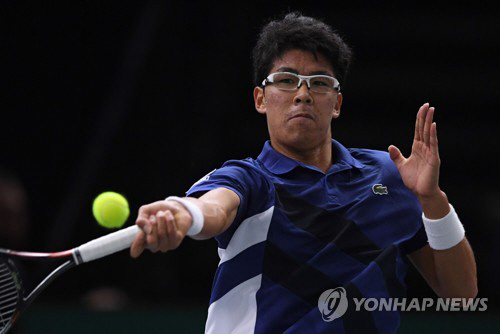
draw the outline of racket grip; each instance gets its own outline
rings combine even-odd
[[[135,237],[140,229],[136,224],[125,229],[117,231],[90,241],[74,249],[74,253],[79,259],[78,264],[87,262],[107,256],[130,247]]]

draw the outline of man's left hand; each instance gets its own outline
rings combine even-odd
[[[430,216],[438,215],[443,217],[448,211],[448,202],[446,196],[439,187],[439,174],[440,162],[436,124],[433,120],[435,108],[426,103],[419,108],[416,119],[414,138],[410,156],[406,158],[402,155],[399,149],[393,145],[389,146],[389,153],[397,168],[406,187],[416,194],[423,207],[424,213],[427,205],[433,212],[429,212]],[[435,204],[439,204],[437,208]]]

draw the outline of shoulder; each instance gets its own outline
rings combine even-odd
[[[196,183],[202,182],[214,177],[215,176],[237,176],[242,174],[255,173],[260,173],[262,169],[259,163],[255,159],[251,158],[244,158],[246,159],[233,160],[229,160],[223,163],[222,166],[213,170],[207,174],[198,181]]]
[[[246,158],[244,159],[235,159],[229,160],[224,163],[221,168],[240,168],[245,169],[258,170],[260,169],[260,165],[257,160],[256,160],[252,158]]]
[[[388,152],[378,150],[359,148],[350,148],[348,149],[352,156],[364,165],[369,167],[376,168],[381,168],[388,169],[394,171],[398,171],[395,165],[391,159]]]
[[[246,159],[234,160],[229,160],[224,163],[220,168],[215,170],[213,173],[219,175],[224,175],[247,179],[250,178],[265,178],[265,172],[262,167],[260,163],[256,160],[252,158],[244,158]]]
[[[188,192],[188,193],[192,193],[196,191],[206,191],[221,186],[227,187],[240,193],[244,192],[249,189],[256,188],[260,185],[266,183],[266,178],[258,162],[254,159],[250,158],[235,160],[227,160],[221,167],[211,171],[192,185]]]
[[[369,179],[385,185],[390,186],[394,189],[406,189],[396,166],[390,158],[389,153],[384,151],[369,149],[361,149],[358,148],[354,149],[349,149],[353,157],[363,164],[364,167],[360,170],[363,176]]]

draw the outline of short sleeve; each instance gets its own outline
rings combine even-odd
[[[411,253],[420,249],[426,245],[427,245],[428,241],[427,240],[427,236],[424,228],[423,225],[422,226],[413,237],[407,240],[401,244],[401,248],[404,253],[407,254],[411,254]]]
[[[227,162],[220,168],[213,171],[194,184],[186,193],[187,196],[198,197],[211,190],[219,188],[226,188],[236,193],[240,199],[240,205],[235,219],[229,228],[223,233],[215,238],[219,242],[219,247],[224,248],[226,247],[234,232],[243,220],[265,209],[270,202],[270,184],[265,176],[253,164],[251,159],[246,160],[232,160]]]
[[[393,182],[389,181],[399,194],[399,201],[398,206],[401,206],[401,212],[400,221],[403,222],[406,230],[405,234],[409,236],[405,240],[400,243],[400,248],[404,254],[409,254],[423,247],[427,244],[427,235],[426,235],[422,220],[422,210],[417,198],[413,192],[412,192],[405,186],[395,165],[388,157],[385,160],[385,169],[391,174],[389,174]]]

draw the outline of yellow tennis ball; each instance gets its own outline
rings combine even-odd
[[[103,192],[95,198],[92,209],[94,217],[101,226],[108,228],[121,228],[130,214],[128,203],[125,197],[115,192]]]

